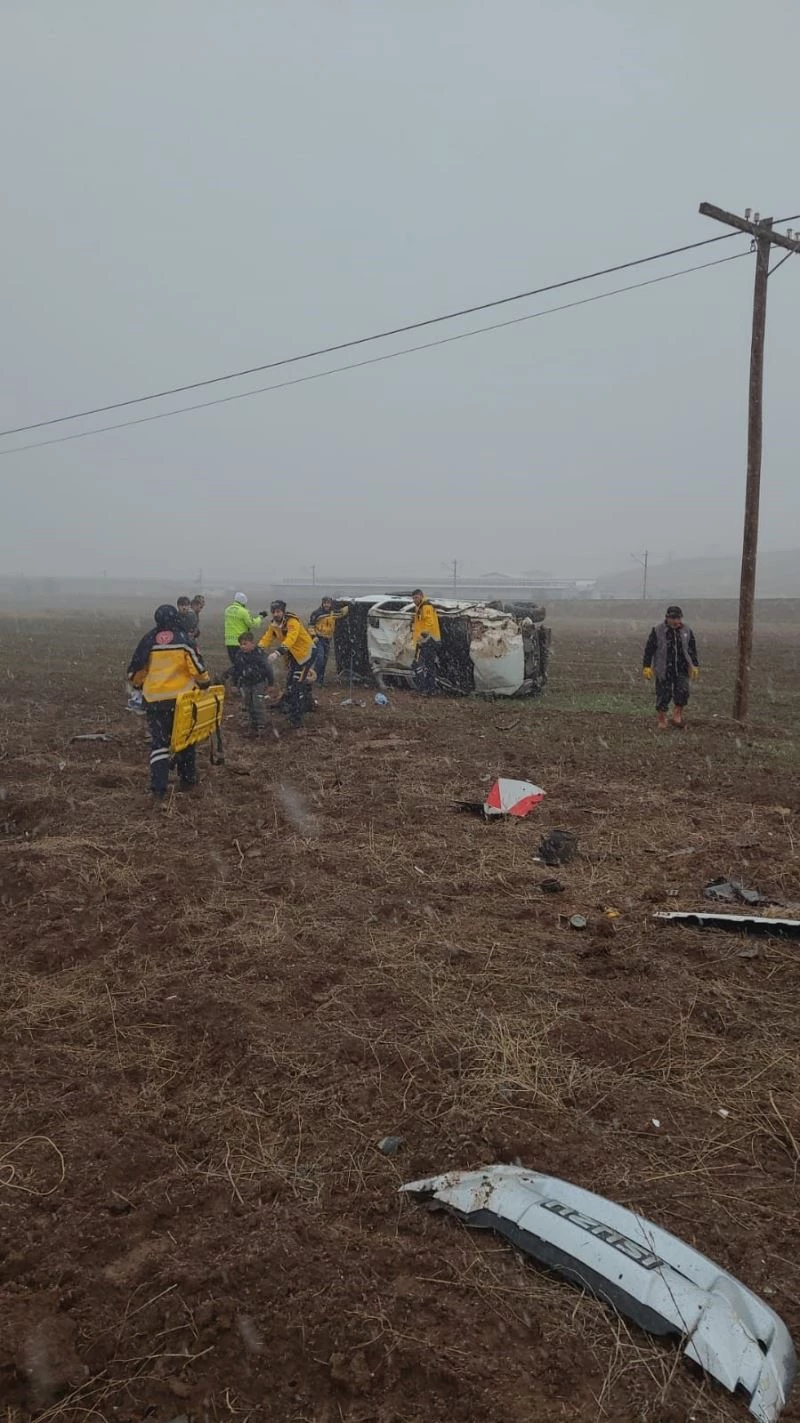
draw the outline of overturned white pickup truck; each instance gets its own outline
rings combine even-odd
[[[452,694],[475,694],[494,697],[518,697],[538,695],[546,685],[551,631],[542,625],[546,610],[535,604],[512,604],[430,599],[440,619],[441,645],[436,668],[437,689]],[[337,671],[363,681],[371,681],[380,686],[412,686],[414,649],[410,632],[414,606],[410,593],[361,596],[347,601],[351,612],[336,624],[334,643]]]

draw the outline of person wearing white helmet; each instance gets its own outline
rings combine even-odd
[[[232,665],[239,650],[239,638],[242,633],[248,632],[259,626],[261,622],[267,615],[267,611],[262,611],[257,615],[252,615],[248,609],[248,596],[242,592],[237,592],[234,596],[233,602],[226,607],[224,614],[224,639],[229,659]]]

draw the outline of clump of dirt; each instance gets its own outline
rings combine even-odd
[[[68,803],[64,797],[56,795],[44,795],[24,797],[11,793],[0,793],[0,836],[33,838],[52,831],[66,822],[68,811]]]

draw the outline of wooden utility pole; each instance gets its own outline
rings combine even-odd
[[[648,562],[649,552],[646,548],[642,559],[637,555],[630,555],[634,560],[639,563],[643,570],[642,601],[646,603],[647,596]]]
[[[757,212],[752,219],[748,209],[743,218],[707,203],[701,203],[699,212],[753,237],[756,259],[750,363],[747,468],[738,625],[737,667],[733,714],[735,720],[742,722],[747,720],[752,649],[762,451],[764,354],[769,264],[772,245],[788,249],[788,253],[800,253],[800,237],[789,230],[786,236],[773,231],[773,218],[761,218]]]

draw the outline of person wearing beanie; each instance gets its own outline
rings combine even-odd
[[[267,615],[266,611],[261,611],[256,617],[248,611],[248,596],[242,592],[237,592],[231,604],[226,607],[224,614],[224,638],[229,660],[233,664],[239,651],[239,638],[242,633],[251,631],[258,626]]]
[[[167,793],[171,760],[170,746],[177,697],[197,687],[208,687],[210,679],[200,655],[190,644],[178,610],[175,606],[164,604],[155,609],[153,628],[140,640],[128,666],[127,675],[132,685],[142,693],[151,741],[150,760],[150,789],[157,804],[163,803]],[[175,761],[180,789],[187,790],[196,784],[196,747],[192,745],[177,755]]]
[[[664,621],[652,629],[645,647],[643,659],[643,677],[649,681],[655,679],[657,722],[659,730],[667,730],[668,723],[667,716],[671,702],[673,704],[672,727],[683,730],[684,724],[683,713],[689,699],[690,681],[698,678],[700,673],[696,642],[693,631],[684,624],[682,608],[671,604],[666,610]]]

